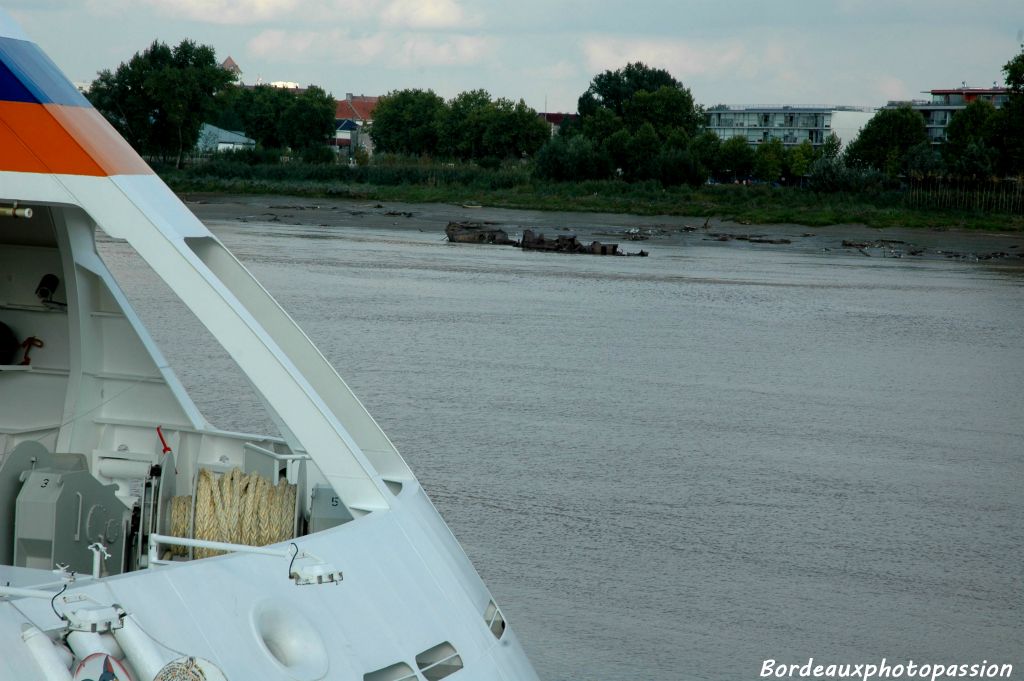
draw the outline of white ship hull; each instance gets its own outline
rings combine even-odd
[[[0,680],[175,679],[394,681],[421,679],[534,681],[535,673],[500,609],[400,455],[338,375],[285,312],[110,128],[12,21],[0,12],[0,335],[13,338],[18,347],[0,351],[0,420]],[[128,242],[227,350],[261,397],[281,434],[273,437],[223,432],[204,421],[94,249],[96,229]]]

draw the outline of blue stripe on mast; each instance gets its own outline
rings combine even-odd
[[[9,38],[0,38],[0,100],[8,101],[79,106],[92,106],[72,83],[65,78],[58,68],[35,43]]]

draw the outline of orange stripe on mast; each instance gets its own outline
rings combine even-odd
[[[53,104],[47,104],[43,107],[51,113],[99,166],[109,175],[125,175],[154,174],[148,165],[96,108]]]
[[[97,176],[128,174],[152,174],[152,170],[94,108],[88,107],[20,102],[0,101],[0,171],[65,174]]]
[[[42,173],[49,173],[48,169],[36,155],[23,143],[21,139],[7,123],[5,117],[0,113],[0,171],[9,170],[19,172]]]

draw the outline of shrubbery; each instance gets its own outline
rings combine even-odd
[[[898,188],[898,182],[878,170],[848,166],[842,158],[821,157],[811,163],[806,185],[808,189],[819,192],[833,193],[838,192],[880,192]]]
[[[580,181],[609,178],[611,163],[607,153],[586,137],[578,135],[571,138],[557,136],[550,141],[538,152],[535,164],[535,173],[539,178],[557,181]]]
[[[172,173],[170,169],[157,167],[158,171],[176,181],[195,181],[207,178],[221,180],[239,179],[249,181],[286,182],[328,182],[385,186],[412,185],[439,186],[463,186],[491,190],[507,189],[529,182],[529,171],[517,166],[507,166],[488,168],[467,164],[416,163],[412,162],[372,164],[366,166],[294,162],[283,164],[252,164],[236,159],[237,153],[229,157],[219,158]]]

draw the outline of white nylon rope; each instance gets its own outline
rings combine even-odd
[[[197,484],[194,522],[191,524],[192,495],[178,496],[172,498],[170,535],[186,538],[190,536],[190,524],[194,529],[191,538],[255,546],[262,546],[291,539],[294,531],[296,485],[281,482],[275,486],[257,473],[245,474],[238,467],[218,477],[208,469],[200,468]],[[217,555],[224,552],[196,547],[193,557],[201,558]],[[187,547],[171,547],[173,554],[182,555],[187,554]]]

